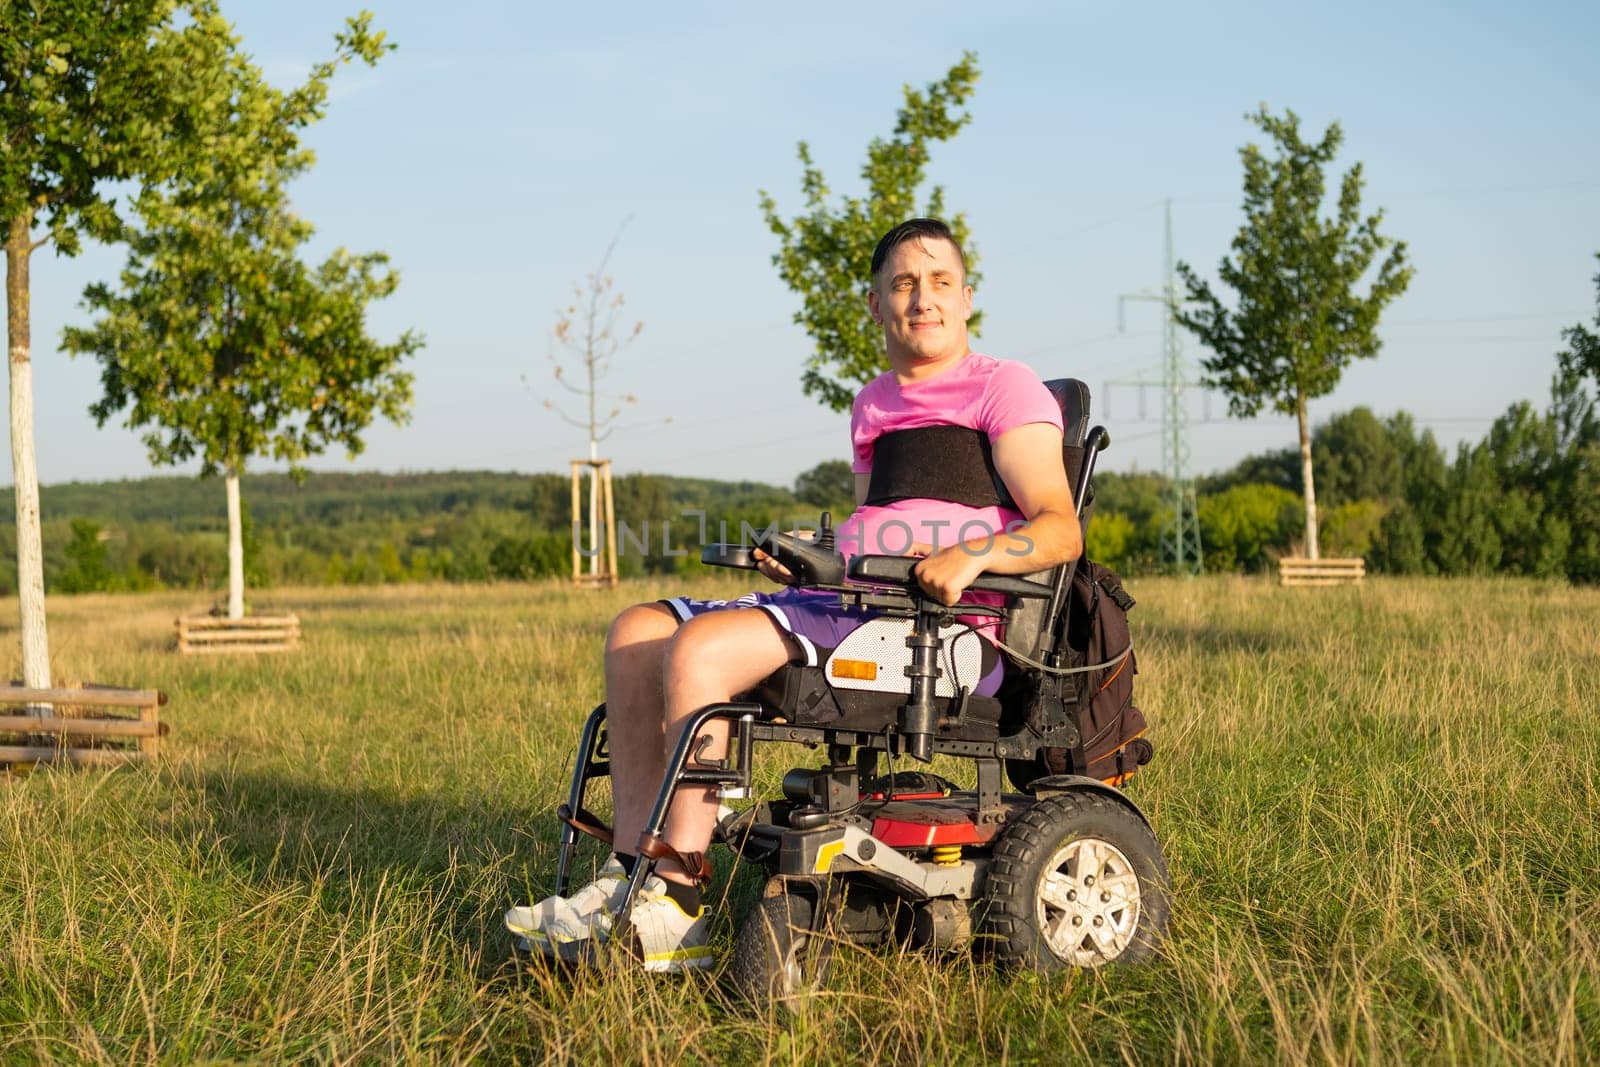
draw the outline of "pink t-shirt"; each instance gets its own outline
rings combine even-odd
[[[1018,426],[1039,421],[1063,428],[1059,405],[1030,366],[973,352],[950,369],[932,378],[902,386],[892,371],[879,376],[857,393],[852,411],[853,472],[871,472],[875,440],[886,432],[935,426],[957,426],[984,431],[991,443]],[[859,506],[838,529],[838,548],[847,556],[858,554],[903,555],[916,543],[932,545],[937,549],[1002,532],[1025,521],[1020,511],[998,507],[977,508],[945,500],[904,499],[882,506]]]

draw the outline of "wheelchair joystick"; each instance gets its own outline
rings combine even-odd
[[[836,547],[835,534],[831,513],[823,511],[819,519],[819,528],[815,543],[821,548],[829,552],[834,552]]]

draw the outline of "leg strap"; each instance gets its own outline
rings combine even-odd
[[[702,887],[710,882],[713,869],[704,852],[682,853],[657,836],[646,833],[641,835],[639,843],[639,854],[652,860],[669,860],[675,863]]]
[[[612,844],[614,839],[613,831],[597,816],[586,809],[581,809],[575,816],[569,805],[563,803],[557,809],[557,817],[579,832],[592,836],[608,844]]]

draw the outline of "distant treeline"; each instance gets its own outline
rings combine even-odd
[[[1405,412],[1381,421],[1364,406],[1332,417],[1315,430],[1312,444],[1323,555],[1365,557],[1371,570],[1387,573],[1453,575],[1505,573],[1600,583],[1600,428],[1592,400],[1578,379],[1557,377],[1546,412],[1524,402],[1513,404],[1478,443],[1460,445],[1452,457]],[[1298,548],[1304,531],[1299,450],[1292,448],[1251,456],[1230,470],[1197,480],[1198,514],[1206,568],[1213,571],[1260,570]],[[1096,512],[1089,531],[1090,554],[1133,573],[1157,567],[1166,483],[1159,475],[1105,475],[1097,478]]]
[[[292,584],[374,584],[424,580],[471,581],[526,579],[571,572],[570,479],[566,475],[483,472],[444,472],[413,474],[310,474],[299,484],[285,474],[242,478],[247,586],[253,589]],[[220,589],[226,581],[226,520],[223,484],[215,479],[156,477],[143,480],[46,486],[41,492],[47,589],[58,592],[136,590],[158,588]],[[718,519],[728,522],[735,537],[740,525],[814,520],[815,509],[784,489],[763,484],[630,474],[615,479],[615,506],[626,527],[619,567],[624,576],[698,566],[699,520],[683,512],[705,512],[715,541]],[[0,553],[16,556],[11,494],[0,503]],[[14,594],[15,575],[9,568],[0,575],[0,593]]]
[[[1556,383],[1548,411],[1523,403],[1512,406],[1482,440],[1449,454],[1405,412],[1382,420],[1363,407],[1334,416],[1316,429],[1313,445],[1324,555],[1362,555],[1376,572],[1443,575],[1506,573],[1600,582],[1600,432],[1591,398],[1571,380]],[[520,580],[571,572],[570,481],[567,475],[447,472],[415,474],[312,474],[299,483],[282,474],[243,478],[247,582],[251,589],[294,584],[373,584],[425,580],[468,581]],[[165,477],[133,481],[56,485],[42,490],[47,587],[57,592],[167,588],[221,589],[226,577],[225,501],[220,481]],[[761,484],[636,474],[616,478],[615,503],[624,531],[619,562],[623,576],[696,569],[701,541],[737,537],[741,528],[814,521],[819,508],[847,512],[852,482],[847,463],[831,460],[802,475],[792,490]],[[1292,448],[1249,457],[1232,469],[1198,480],[1198,510],[1207,570],[1257,571],[1296,549],[1303,530],[1298,453]],[[1166,486],[1160,475],[1101,473],[1088,541],[1091,554],[1129,574],[1156,571]],[[0,551],[15,558],[10,493],[0,496]],[[14,571],[0,573],[0,592],[14,593]]]

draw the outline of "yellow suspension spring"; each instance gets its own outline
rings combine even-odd
[[[932,850],[932,860],[936,865],[947,866],[955,866],[961,862],[961,845],[946,845],[944,846],[934,846]]]

